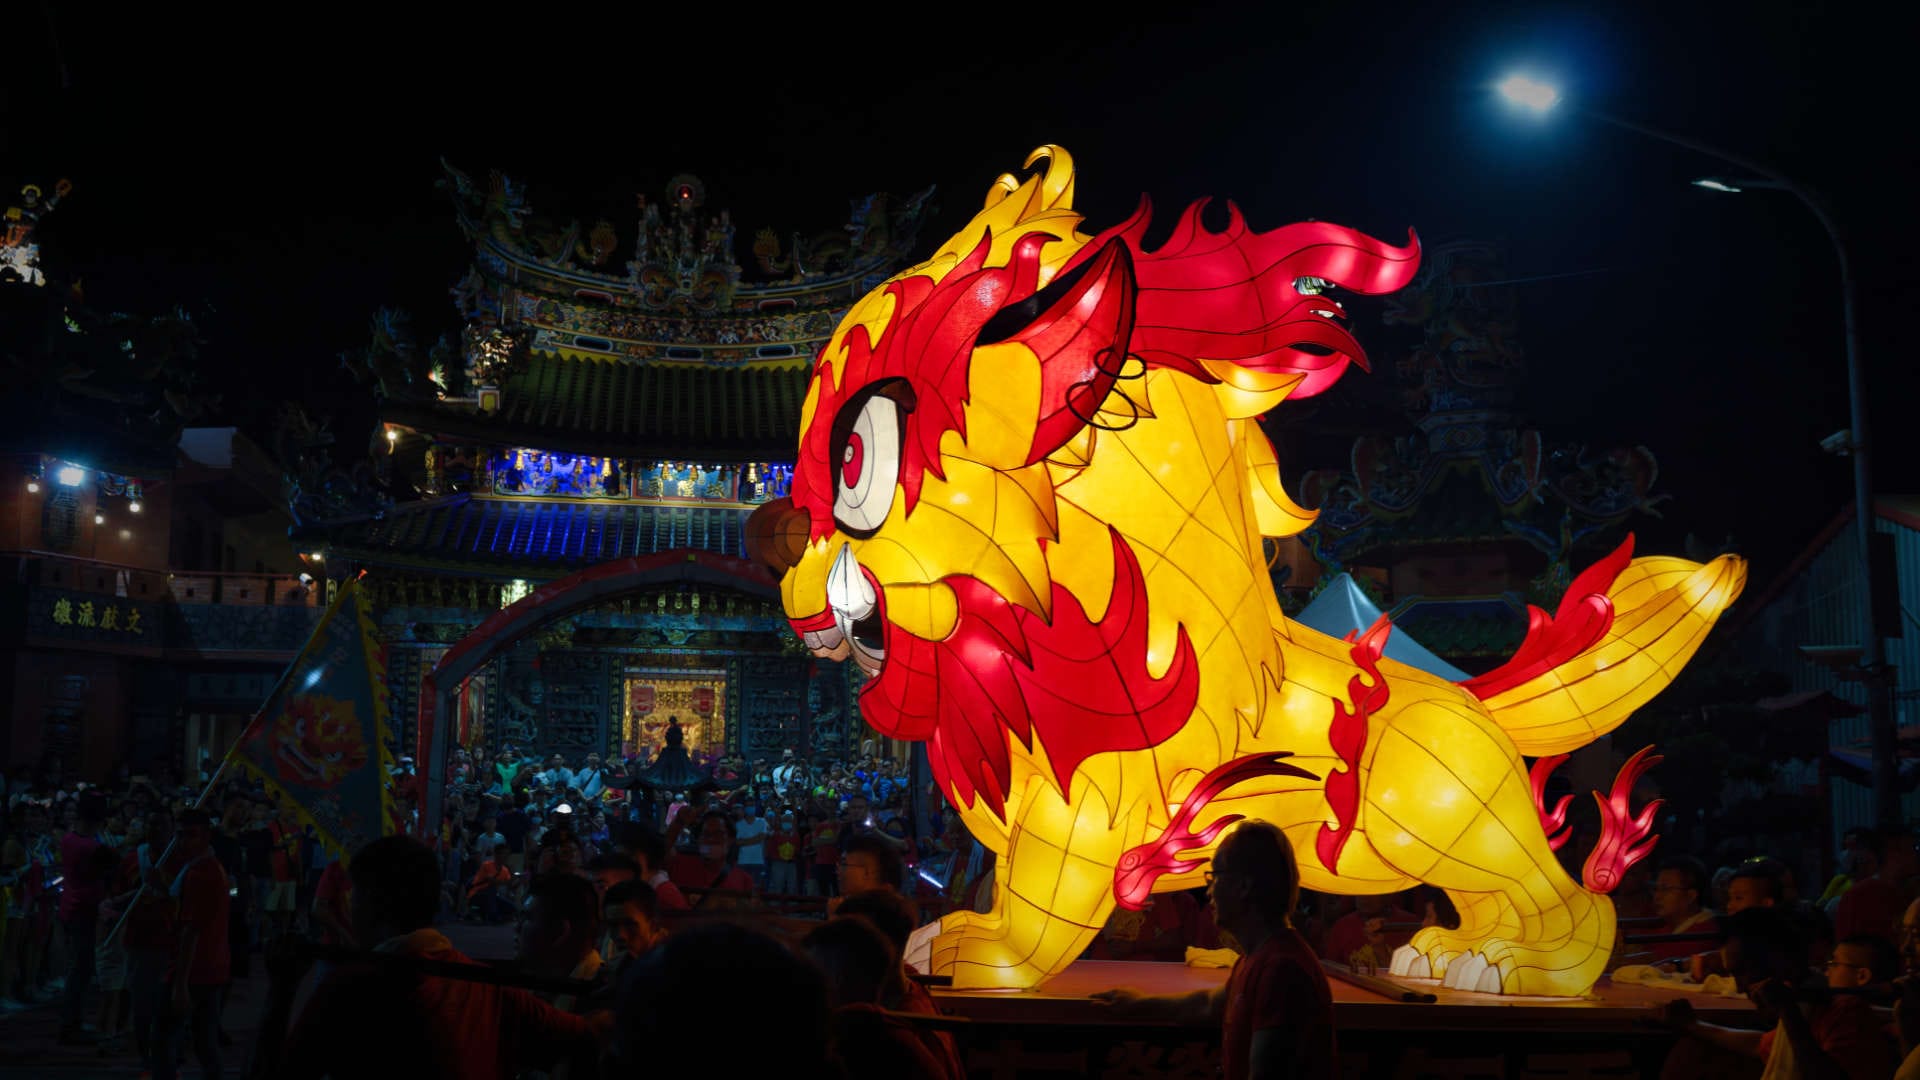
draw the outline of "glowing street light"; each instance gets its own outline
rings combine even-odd
[[[59,468],[56,473],[56,479],[61,486],[76,487],[85,481],[86,471],[78,466],[66,465]]]
[[[1544,113],[1553,108],[1561,99],[1560,91],[1555,85],[1516,72],[1496,84],[1498,91],[1508,102],[1536,113]]]
[[[139,500],[133,500],[129,502],[128,508],[131,513],[138,514],[142,512],[143,506]]]
[[[1781,191],[1793,195],[1814,215],[1828,235],[1838,266],[1850,410],[1850,440],[1844,445],[1853,462],[1855,538],[1858,549],[1860,582],[1867,601],[1860,609],[1864,635],[1859,662],[1853,670],[1866,689],[1872,745],[1872,781],[1876,823],[1883,828],[1902,821],[1898,766],[1898,723],[1893,701],[1894,676],[1886,661],[1885,647],[1875,616],[1875,598],[1880,587],[1872,553],[1875,518],[1864,363],[1858,344],[1855,279],[1849,253],[1827,202],[1816,193],[1767,166],[1688,137],[1595,110],[1575,106],[1580,115],[1709,157],[1744,171],[1737,184],[1711,176],[1691,181],[1694,186],[1721,193],[1739,193],[1747,189]],[[1560,99],[1557,89],[1516,74],[1497,85],[1504,98],[1542,113]]]

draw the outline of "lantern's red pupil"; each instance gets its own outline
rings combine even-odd
[[[854,487],[862,474],[864,461],[864,443],[860,434],[852,434],[849,439],[843,458],[842,475],[843,486],[849,488]]]

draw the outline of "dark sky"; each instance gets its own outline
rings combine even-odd
[[[942,214],[921,236],[926,248],[966,220],[992,178],[1041,141],[1066,145],[1080,163],[1079,201],[1097,230],[1149,192],[1165,217],[1200,195],[1234,198],[1259,228],[1312,216],[1397,238],[1410,224],[1430,243],[1472,237],[1506,242],[1511,275],[1546,278],[1520,288],[1520,330],[1530,367],[1527,419],[1558,439],[1649,445],[1661,459],[1666,520],[1639,522],[1644,550],[1731,534],[1766,582],[1851,495],[1849,463],[1820,453],[1817,440],[1845,426],[1847,398],[1836,265],[1817,221],[1788,195],[1704,193],[1686,181],[1729,170],[1710,160],[1570,114],[1524,123],[1497,108],[1487,83],[1517,62],[1560,75],[1577,101],[1757,158],[1827,194],[1854,250],[1882,490],[1920,490],[1906,429],[1916,382],[1902,339],[1916,302],[1912,57],[1897,54],[1913,28],[1829,18],[1778,3],[1695,12],[1686,5],[1165,5],[1181,22],[1131,22],[1118,6],[869,4],[842,20],[818,5],[774,23],[740,5],[682,5],[684,18],[629,4],[619,14],[555,2],[409,22],[412,9],[329,6],[217,17],[46,4],[14,14],[0,115],[0,182],[73,180],[76,191],[44,228],[51,264],[80,274],[97,305],[143,311],[184,303],[202,324],[207,366],[228,382],[226,419],[258,429],[280,399],[349,400],[335,354],[365,343],[368,314],[382,304],[411,309],[427,338],[454,325],[447,292],[469,255],[434,184],[441,154],[475,175],[496,167],[528,182],[536,211],[632,227],[632,192],[658,193],[675,172],[696,172],[740,225],[742,257],[759,226],[813,232],[838,226],[851,196],[940,185]]]

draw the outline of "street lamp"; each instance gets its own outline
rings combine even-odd
[[[1856,539],[1866,600],[1860,665],[1868,698],[1873,754],[1873,788],[1876,824],[1884,828],[1901,823],[1900,795],[1897,783],[1897,727],[1883,643],[1874,618],[1876,587],[1872,549],[1874,519],[1864,367],[1858,346],[1855,281],[1847,248],[1825,201],[1809,189],[1763,165],[1696,140],[1588,108],[1575,109],[1583,116],[1728,163],[1748,174],[1735,183],[1713,177],[1694,180],[1693,185],[1721,193],[1738,193],[1747,188],[1788,192],[1800,201],[1819,220],[1834,250],[1840,275],[1851,431],[1846,450],[1853,460]],[[1523,75],[1511,75],[1496,86],[1507,101],[1542,113],[1560,101],[1558,89]]]
[[[1552,109],[1561,99],[1560,91],[1554,84],[1523,74],[1516,73],[1509,76],[1497,84],[1497,90],[1509,103],[1542,115]]]

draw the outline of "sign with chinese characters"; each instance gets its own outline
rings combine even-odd
[[[139,648],[143,650],[158,650],[162,645],[161,606],[156,603],[131,600],[124,597],[39,587],[31,593],[28,614],[28,637],[41,640]]]

